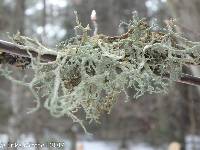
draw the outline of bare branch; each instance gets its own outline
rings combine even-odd
[[[199,77],[195,77],[191,75],[186,74],[182,74],[181,78],[175,82],[178,82],[191,85],[199,86],[200,84],[200,78]]]
[[[3,52],[7,53],[11,55],[19,56],[24,57],[30,57],[30,56],[27,51],[29,51],[32,55],[33,57],[37,57],[38,55],[37,50],[35,48],[19,45],[9,42],[1,40],[0,41],[0,51]],[[41,56],[41,60],[46,61],[54,61],[56,59],[56,55],[50,54],[45,54]]]
[[[180,83],[187,84],[187,85],[200,86],[200,77],[195,77],[191,75],[183,73],[182,72],[180,79],[179,79],[174,82]],[[168,79],[170,78],[169,74],[165,75],[164,74],[163,78]]]

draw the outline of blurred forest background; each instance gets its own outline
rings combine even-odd
[[[95,140],[108,141],[117,141],[118,145],[118,149],[128,149],[128,143],[147,143],[158,149],[166,149],[168,144],[175,141],[180,143],[183,149],[200,150],[200,144],[199,136],[200,126],[200,87],[196,87],[192,86],[174,83],[167,95],[146,95],[137,100],[131,98],[131,102],[125,103],[121,94],[117,103],[109,115],[105,114],[102,117],[101,124],[94,124],[86,125],[89,132],[93,133],[91,136],[85,135],[82,129],[79,125],[75,124],[67,117],[57,118],[53,118],[46,110],[41,108],[38,112],[31,114],[26,113],[28,107],[35,107],[31,95],[27,90],[22,87],[9,82],[0,76],[0,134],[6,137],[12,142],[16,141],[26,135],[26,140],[32,136],[32,141],[43,143],[41,141],[59,141],[65,139],[70,143],[65,149],[76,150],[76,143],[85,140],[91,141]],[[81,22],[85,25],[89,24],[92,29],[93,25],[90,19],[90,14],[94,8],[97,12],[97,20],[99,27],[99,32],[108,35],[116,35],[124,33],[126,31],[123,27],[119,27],[120,21],[130,21],[133,11],[137,11],[140,17],[145,17],[152,23],[157,22],[161,27],[165,27],[165,22],[171,18],[177,19],[177,31],[183,33],[188,38],[194,41],[200,41],[200,0],[56,0],[0,0],[0,39],[8,40],[8,35],[12,35],[20,31],[21,34],[39,39],[43,44],[53,48],[60,42],[74,36],[74,31],[75,19],[74,10],[77,10]],[[200,77],[200,70],[196,67],[189,67],[183,70]],[[17,69],[13,67],[16,76],[22,76],[27,70]],[[134,89],[128,89],[130,96]],[[187,144],[192,141],[192,146]],[[0,142],[4,142],[2,137]]]

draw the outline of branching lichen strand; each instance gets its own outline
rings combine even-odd
[[[186,64],[200,64],[199,42],[191,42],[171,30],[166,28],[161,32],[153,31],[151,26],[143,19],[139,19],[138,17],[134,17],[128,24],[128,32],[120,36],[110,37],[103,35],[96,35],[91,37],[87,34],[89,27],[84,28],[78,20],[75,29],[82,33],[82,35],[78,35],[68,42],[64,42],[59,46],[59,50],[53,51],[47,48],[38,42],[29,38],[20,36],[19,37],[23,42],[23,47],[31,47],[37,50],[38,54],[36,58],[28,48],[27,51],[31,60],[30,66],[34,72],[34,76],[31,82],[25,83],[14,79],[8,70],[1,68],[0,72],[8,79],[29,87],[35,98],[37,104],[36,111],[40,106],[40,98],[45,99],[44,107],[49,110],[52,115],[56,117],[60,117],[66,115],[72,118],[76,122],[80,123],[84,129],[83,122],[75,115],[80,109],[84,110],[86,117],[90,122],[94,121],[98,122],[101,113],[105,111],[109,113],[113,105],[116,103],[117,97],[121,92],[125,92],[126,98],[129,97],[125,91],[126,87],[134,87],[136,92],[133,97],[137,98],[147,93],[166,93],[171,82],[181,79],[182,66]],[[51,54],[56,56],[56,60],[46,64],[42,59],[42,55]]]

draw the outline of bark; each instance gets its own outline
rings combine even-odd
[[[38,55],[37,50],[32,47],[30,47],[19,45],[9,42],[1,40],[0,41],[0,51],[13,55],[17,56],[26,57],[30,57],[30,56],[27,51],[28,49],[29,51],[33,56],[33,57],[37,57]],[[41,56],[41,59],[45,61],[54,61],[56,58],[56,56],[52,54],[53,55],[47,54],[45,54]]]

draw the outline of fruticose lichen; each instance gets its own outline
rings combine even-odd
[[[37,103],[36,110],[40,107],[41,99],[45,100],[44,107],[49,110],[52,116],[58,117],[65,116],[71,117],[74,122],[78,122],[84,127],[82,120],[75,115],[80,109],[84,110],[87,120],[92,121],[98,121],[102,112],[110,112],[117,99],[119,93],[124,92],[128,101],[129,97],[126,93],[126,87],[134,87],[135,90],[134,97],[137,98],[147,93],[166,93],[171,81],[179,80],[182,70],[183,64],[195,64],[199,63],[199,53],[200,43],[189,41],[173,31],[173,25],[160,31],[155,31],[153,27],[149,25],[145,19],[134,16],[132,20],[127,24],[128,32],[120,36],[111,37],[99,34],[94,36],[89,36],[88,31],[90,30],[89,26],[83,27],[77,18],[77,25],[74,30],[79,30],[80,34],[69,40],[61,43],[58,50],[53,51],[47,48],[35,40],[21,36],[18,38],[26,46],[35,48],[39,54],[36,59],[30,54],[31,61],[30,66],[34,72],[34,76],[31,82],[18,81],[11,77],[11,73],[5,69],[1,69],[1,74],[13,81],[28,87],[32,93]],[[44,62],[39,58],[44,54],[56,54],[57,60],[50,62]]]

